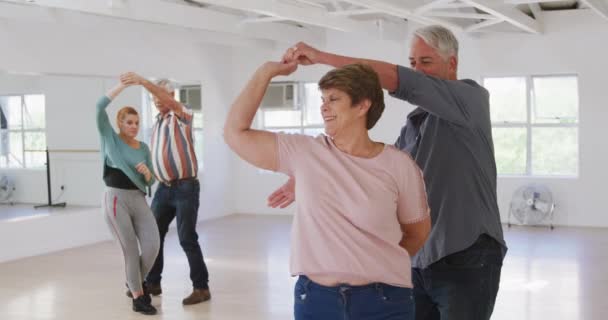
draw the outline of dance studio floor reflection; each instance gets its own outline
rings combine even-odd
[[[213,297],[210,302],[188,307],[182,306],[181,299],[189,293],[188,265],[175,233],[171,231],[166,240],[166,254],[162,296],[153,298],[153,304],[159,308],[159,315],[150,317],[131,312],[130,301],[124,294],[124,273],[121,255],[114,243],[108,242],[62,252],[0,264],[0,319],[12,320],[57,319],[63,320],[98,319],[245,319],[249,320],[292,319],[292,290],[295,280],[288,275],[289,233],[291,218],[287,216],[265,216],[235,215],[203,223],[198,227],[200,239],[210,272],[210,284]],[[541,319],[564,320],[582,319],[586,320],[605,319],[608,312],[606,298],[608,291],[608,233],[606,229],[577,228],[558,228],[553,231],[541,228],[516,227],[504,230],[510,248],[503,270],[501,289],[492,320],[522,320]],[[56,236],[69,237],[69,233]]]

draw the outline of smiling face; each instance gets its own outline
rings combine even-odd
[[[322,98],[321,113],[324,120],[325,132],[329,137],[338,137],[351,132],[357,129],[365,128],[367,113],[371,102],[367,99],[353,106],[351,97],[344,91],[334,88],[328,89],[322,89]]]
[[[437,50],[429,45],[420,37],[416,36],[412,42],[409,59],[411,68],[424,74],[442,79],[451,80],[455,80],[457,71],[457,59],[455,56],[443,57],[439,54]]]
[[[369,66],[361,64],[353,64],[331,70],[320,79],[319,86],[322,93],[322,100],[321,113],[324,119],[325,129],[326,134],[331,137],[353,135],[360,130],[369,130],[376,124],[384,109],[384,96],[377,73]]]

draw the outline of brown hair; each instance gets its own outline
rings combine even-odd
[[[374,127],[385,109],[384,96],[378,75],[370,66],[362,64],[352,64],[331,70],[322,77],[318,84],[320,89],[324,90],[329,89],[337,89],[346,93],[351,99],[353,106],[366,99],[370,99],[371,105],[366,116],[366,127],[368,130]]]
[[[116,116],[116,119],[118,127],[120,128],[120,122],[124,119],[126,115],[134,115],[139,116],[137,110],[132,107],[128,106],[125,106],[119,110]]]

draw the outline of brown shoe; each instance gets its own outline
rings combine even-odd
[[[211,299],[211,295],[209,289],[197,289],[195,288],[191,294],[187,297],[183,299],[183,305],[190,305],[199,303],[210,300]]]
[[[160,284],[151,284],[146,283],[145,286],[145,292],[148,294],[155,296],[161,295],[162,293],[162,288]]]

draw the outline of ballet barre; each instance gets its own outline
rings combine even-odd
[[[50,171],[51,170],[49,153],[99,153],[99,150],[91,149],[53,149],[49,150],[48,148],[44,150],[23,150],[29,152],[45,152],[46,156],[46,164],[47,188],[47,192],[48,200],[47,204],[37,205],[34,206],[35,209],[46,207],[66,207],[66,202],[56,203],[52,203],[52,197],[51,180]]]

